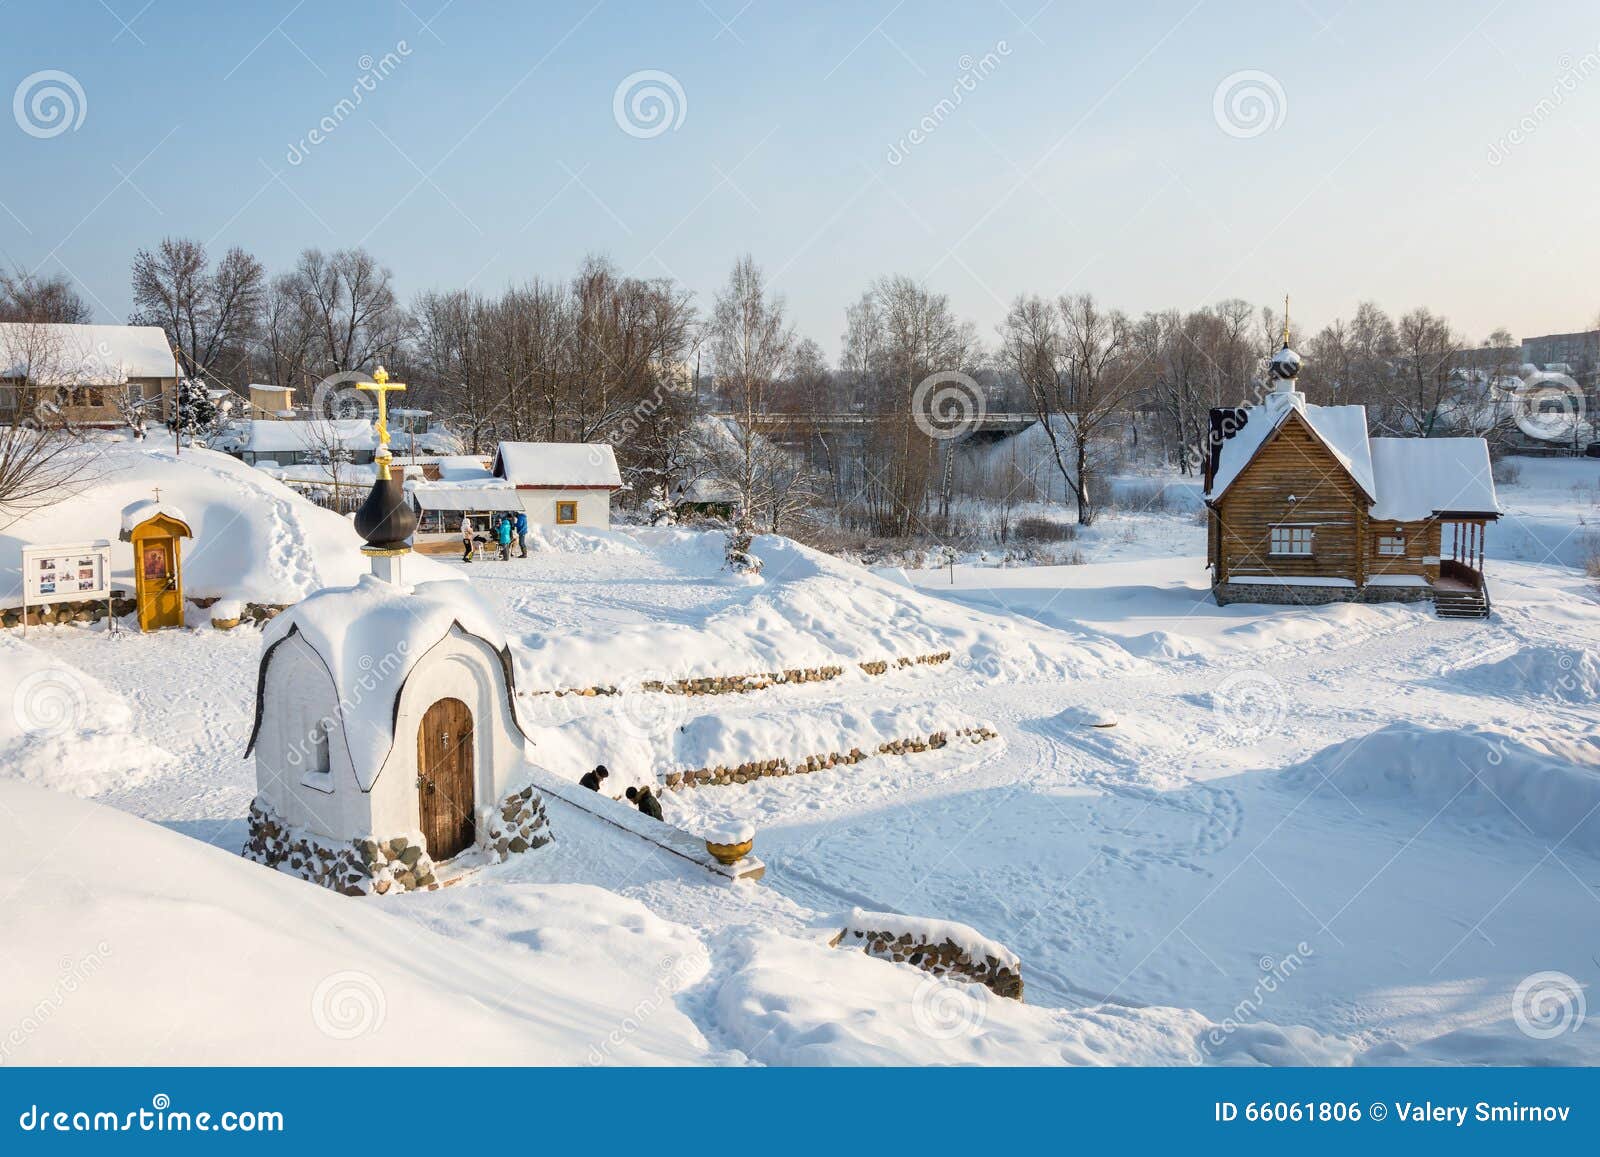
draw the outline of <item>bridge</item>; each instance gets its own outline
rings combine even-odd
[[[762,413],[755,418],[757,429],[774,437],[775,441],[831,433],[864,434],[871,426],[904,422],[907,414],[901,413],[824,412],[784,413]],[[1019,433],[1038,421],[1037,415],[1031,412],[987,411],[971,423],[951,423],[965,427],[963,437],[993,440]],[[741,423],[744,417],[728,412],[713,412],[707,416]]]

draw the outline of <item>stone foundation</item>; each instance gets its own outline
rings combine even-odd
[[[1019,961],[1008,953],[1005,958],[964,947],[950,934],[940,938],[925,931],[898,931],[893,927],[859,927],[853,922],[834,937],[833,946],[859,946],[869,955],[894,962],[910,964],[936,976],[980,984],[999,996],[1020,1001],[1025,997]],[[913,927],[925,924],[937,930],[941,922],[909,921]]]
[[[689,678],[670,681],[650,680],[639,684],[643,691],[670,694],[695,695],[744,694],[778,686],[830,681],[843,675],[845,669],[840,666],[823,666],[754,674]],[[890,670],[922,665],[934,665],[949,661],[952,652],[946,652],[857,663],[858,667],[869,676],[880,676]],[[576,696],[592,697],[621,695],[624,690],[612,685],[598,685],[594,687],[532,692],[533,695]]]
[[[384,839],[364,838],[345,842],[331,841],[288,825],[258,798],[252,802],[249,814],[249,836],[243,851],[244,857],[346,895],[382,895],[440,888],[442,881],[419,832]],[[480,812],[478,851],[492,863],[548,844],[553,839],[542,799],[531,786],[504,799],[496,809]]]
[[[27,626],[98,622],[107,616],[107,600],[100,599],[77,602],[66,602],[27,607]],[[249,603],[244,605],[240,621],[260,624],[268,621],[287,608],[283,605]],[[137,613],[137,600],[123,591],[113,591],[110,606],[111,613],[119,619]],[[0,628],[18,627],[23,624],[23,607],[0,608]],[[185,600],[196,607],[207,608],[219,601],[217,597]]]
[[[479,825],[485,849],[497,863],[512,855],[532,850],[552,842],[551,830],[542,797],[530,786],[502,801],[497,810],[488,814],[487,823],[481,815]]]
[[[849,751],[807,756],[792,762],[785,758],[751,761],[734,766],[719,766],[669,773],[664,776],[664,784],[670,791],[693,787],[740,784],[761,778],[806,774],[835,767],[855,764],[874,755],[900,755],[941,749],[949,745],[953,737],[976,743],[998,738],[998,733],[982,725],[949,732],[939,731],[925,737],[913,737],[881,743],[871,753],[855,747]]]
[[[1264,585],[1221,583],[1213,586],[1212,593],[1219,606],[1240,603],[1297,606],[1350,602],[1369,604],[1398,602],[1407,603],[1433,601],[1432,587],[1367,586],[1360,588],[1332,586]]]

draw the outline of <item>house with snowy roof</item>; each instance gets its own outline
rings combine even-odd
[[[1256,406],[1212,409],[1204,494],[1208,515],[1208,558],[1215,601],[1292,604],[1433,600],[1441,617],[1487,617],[1490,603],[1482,574],[1485,527],[1500,515],[1486,440],[1479,438],[1370,438],[1363,405],[1320,406],[1309,403],[1295,387],[1302,361],[1286,342],[1270,363],[1271,390]]]
[[[623,486],[613,449],[609,444],[499,442],[490,470],[491,476],[513,487],[521,508],[533,525],[609,528],[612,495]]]
[[[133,402],[166,421],[175,403],[178,375],[176,357],[164,331],[157,326],[101,325],[27,322],[4,322],[0,324],[0,422],[34,415],[42,404],[50,404],[66,420],[78,426],[117,427],[124,424],[123,403]]]
[[[372,422],[359,418],[323,419],[287,419],[246,419],[231,423],[209,441],[209,447],[234,456],[251,465],[270,467],[323,463],[336,453],[343,462],[358,465],[373,464],[378,439]]]

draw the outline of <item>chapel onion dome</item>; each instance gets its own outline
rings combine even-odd
[[[1272,358],[1269,364],[1269,371],[1272,379],[1293,381],[1297,377],[1303,363],[1299,355],[1285,342],[1282,347]]]

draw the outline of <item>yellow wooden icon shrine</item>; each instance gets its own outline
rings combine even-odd
[[[192,529],[182,520],[168,513],[157,510],[121,536],[133,546],[136,600],[140,629],[146,632],[184,625],[184,603],[182,581],[181,539],[193,537]]]

